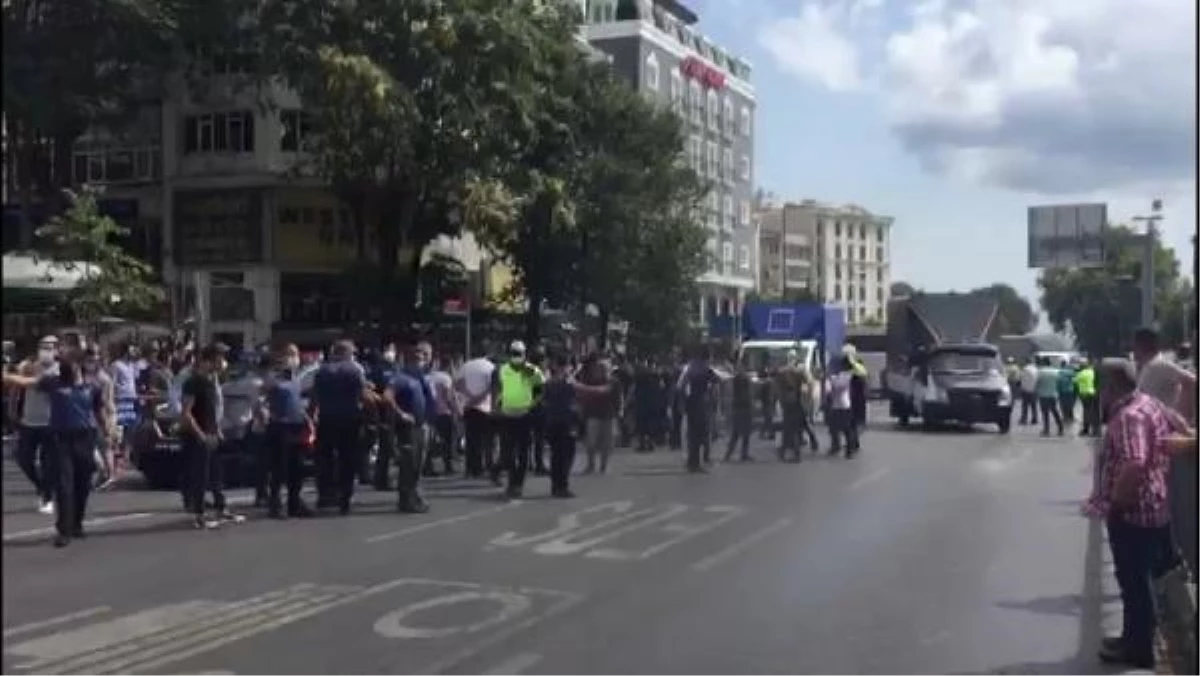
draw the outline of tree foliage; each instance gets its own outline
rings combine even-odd
[[[1001,324],[1000,331],[1004,334],[1018,334],[1023,335],[1032,331],[1037,326],[1037,316],[1031,303],[1017,292],[1012,286],[1004,283],[995,283],[988,286],[974,289],[968,293],[993,299],[999,304],[998,320]]]
[[[37,237],[45,242],[43,249],[51,259],[71,270],[82,265],[83,279],[65,298],[65,308],[80,322],[91,323],[106,315],[127,316],[143,315],[158,309],[164,298],[163,287],[156,281],[153,269],[124,250],[119,241],[130,232],[110,218],[99,213],[95,193],[88,188],[81,192],[67,192],[68,209],[37,230]]]
[[[1133,239],[1134,232],[1124,225],[1110,228],[1106,245],[1107,259],[1103,267],[1076,269],[1047,269],[1039,275],[1040,303],[1053,327],[1059,331],[1072,330],[1080,348],[1090,355],[1105,356],[1127,352],[1132,332],[1140,322],[1140,293],[1141,245]],[[1194,296],[1192,286],[1179,275],[1179,264],[1173,251],[1156,242],[1155,263],[1156,318],[1166,341],[1174,345],[1183,340],[1187,330],[1187,305]]]

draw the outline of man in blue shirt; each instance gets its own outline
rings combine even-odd
[[[298,381],[289,365],[291,357],[299,355],[295,345],[288,345],[275,360],[273,373],[268,376],[264,385],[268,421],[266,435],[268,454],[268,514],[271,518],[306,517],[311,514],[300,496],[303,482],[303,458],[312,428],[312,422],[306,411],[301,395]],[[286,484],[287,488],[286,512],[281,504],[281,487]]]
[[[421,351],[414,347],[406,351],[403,368],[396,373],[384,394],[385,399],[392,409],[397,442],[398,496],[398,510],[407,513],[423,513],[428,511],[428,505],[421,496],[418,489],[421,463],[421,439],[433,401],[433,396],[422,371]]]
[[[331,350],[330,361],[320,367],[314,379],[312,390],[317,416],[317,442],[318,508],[331,507],[335,501],[342,516],[350,512],[361,449],[360,435],[363,418],[363,406],[368,398],[366,376],[363,368],[354,359],[355,349],[352,342],[346,340],[335,343]]]

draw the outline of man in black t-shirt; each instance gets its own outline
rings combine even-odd
[[[184,459],[184,476],[182,482],[186,507],[193,513],[195,528],[215,528],[223,521],[236,521],[241,519],[227,512],[222,486],[220,467],[217,452],[221,439],[218,413],[220,396],[216,374],[222,356],[217,346],[208,346],[202,349],[189,377],[182,386],[182,451]],[[207,520],[204,515],[204,492],[211,489],[215,516]]]

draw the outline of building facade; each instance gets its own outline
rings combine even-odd
[[[835,206],[807,200],[801,202],[762,206],[758,211],[760,257],[759,292],[766,297],[778,297],[805,290],[823,302],[845,305],[850,324],[884,323],[891,278],[890,237],[893,218],[872,213],[855,205]]]
[[[698,17],[674,0],[590,0],[587,5],[585,34],[592,45],[610,55],[613,69],[649,97],[676,111],[684,121],[687,138],[686,154],[696,172],[710,183],[706,213],[710,267],[700,280],[703,293],[696,317],[712,330],[723,317],[726,325],[734,325],[729,319],[738,316],[746,293],[755,287],[757,245],[752,204],[754,193],[754,116],[756,101],[748,63],[722,50],[694,28]]]

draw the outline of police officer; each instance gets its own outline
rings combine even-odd
[[[382,395],[389,408],[390,417],[394,422],[394,433],[397,447],[398,493],[397,510],[404,513],[424,513],[428,511],[428,505],[421,496],[418,489],[421,464],[421,441],[417,436],[423,433],[433,401],[428,385],[422,373],[422,352],[419,347],[406,350],[403,367],[396,372]]]
[[[524,343],[518,340],[510,345],[509,360],[497,369],[493,384],[493,400],[498,402],[497,411],[501,442],[501,466],[508,471],[507,497],[518,500],[522,494],[525,475],[528,468],[532,439],[532,420],[530,414],[536,401],[534,389],[544,384],[544,378],[540,369],[526,361],[526,349]],[[500,466],[492,470],[492,481],[498,484]]]
[[[333,344],[329,362],[322,364],[315,376],[312,389],[317,411],[317,444],[318,508],[336,505],[342,515],[349,514],[361,450],[360,437],[364,406],[369,400],[365,371],[354,359],[355,349],[352,342],[345,340]]]
[[[719,377],[709,362],[707,348],[699,347],[693,360],[684,368],[676,385],[676,389],[681,393],[687,425],[686,441],[687,451],[686,467],[688,471],[694,473],[702,473],[706,471],[702,463],[702,453],[706,458],[709,454],[712,442],[711,419],[713,394],[719,382]]]
[[[310,512],[300,496],[303,483],[303,460],[313,428],[313,423],[304,406],[295,372],[299,359],[298,348],[288,344],[274,360],[272,373],[268,375],[264,387],[268,420],[265,437],[267,453],[267,496],[268,514],[271,518],[308,517]],[[281,488],[286,485],[287,491],[286,509],[281,503]]]

